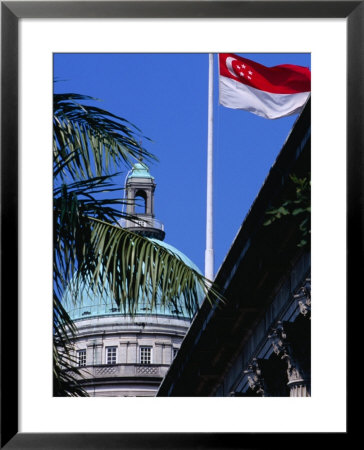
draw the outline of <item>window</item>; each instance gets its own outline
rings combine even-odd
[[[151,364],[151,347],[140,347],[140,364],[144,364],[146,365]]]
[[[172,352],[172,359],[174,359],[177,354],[177,353],[179,349],[175,347],[173,347]]]
[[[117,354],[117,347],[106,347],[106,364],[111,365],[116,364]]]
[[[135,214],[146,214],[147,204],[147,196],[145,192],[141,190],[140,190],[136,192],[135,197]]]
[[[77,351],[77,355],[78,365],[79,367],[86,366],[86,350],[84,349]]]

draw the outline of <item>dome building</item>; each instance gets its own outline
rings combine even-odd
[[[133,316],[120,311],[111,294],[105,289],[103,295],[98,295],[89,287],[85,286],[79,290],[76,303],[73,299],[71,289],[65,293],[63,305],[77,327],[77,335],[74,343],[75,359],[81,374],[78,378],[80,384],[90,396],[155,396],[159,386],[174,358],[190,325],[191,317],[185,310],[176,311],[175,307],[162,307],[159,303],[153,311],[148,311],[141,301],[136,312]],[[177,255],[189,266],[199,272],[197,266],[179,250],[163,242],[165,235],[163,224],[154,217],[154,193],[156,185],[146,165],[139,161],[127,176],[126,180],[127,214],[137,217],[134,221],[126,220],[119,221],[121,226],[149,238]],[[201,289],[200,304],[203,299],[203,293]]]

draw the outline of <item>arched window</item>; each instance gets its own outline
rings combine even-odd
[[[140,190],[136,192],[135,197],[135,214],[146,214],[146,203],[147,197],[145,191]]]

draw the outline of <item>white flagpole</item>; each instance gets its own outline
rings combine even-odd
[[[209,54],[209,73],[208,96],[208,129],[207,152],[207,198],[206,221],[206,238],[205,261],[205,277],[211,280],[214,278],[214,260],[213,237],[213,54]]]

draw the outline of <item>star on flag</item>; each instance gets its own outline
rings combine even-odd
[[[244,64],[240,64],[236,62],[232,62],[232,67],[235,72],[237,76],[246,77],[251,80],[252,78],[253,72],[250,70],[246,71],[248,72],[243,72],[243,70],[247,69],[247,66]],[[248,76],[245,74],[248,73]]]

